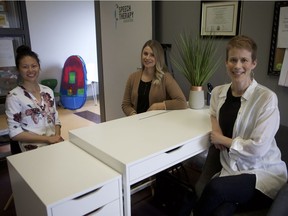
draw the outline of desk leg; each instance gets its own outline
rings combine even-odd
[[[124,212],[124,216],[131,216],[131,191],[130,187],[131,187],[129,182],[127,178],[126,179],[127,174],[128,173],[124,174],[123,175],[123,180],[122,178],[123,186],[123,198]]]
[[[97,82],[93,81],[91,83],[91,89],[94,102],[95,105],[98,105],[97,95],[98,89]]]

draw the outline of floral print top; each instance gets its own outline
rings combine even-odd
[[[24,131],[31,132],[40,135],[44,135],[48,136],[55,135],[55,125],[61,125],[60,121],[58,118],[58,112],[57,112],[55,100],[53,92],[50,88],[43,85],[39,84],[40,88],[41,101],[39,101],[22,86],[18,86],[9,92],[7,96],[5,105],[10,137],[14,137]]]

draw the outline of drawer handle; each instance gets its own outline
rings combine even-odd
[[[82,216],[88,216],[92,214],[93,212],[93,214],[97,212],[101,211],[101,209],[105,206],[101,206],[103,207],[100,207]]]
[[[87,195],[88,196],[93,193],[94,193],[102,188],[98,188],[92,191],[90,191],[85,194],[83,194],[79,196],[74,198],[73,200],[77,200],[81,199],[85,197],[85,199]]]
[[[166,152],[164,152],[168,154],[178,150],[181,148],[182,148],[182,146],[178,146],[180,147],[177,147]]]

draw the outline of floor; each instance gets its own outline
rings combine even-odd
[[[96,106],[93,100],[87,100],[85,104],[82,108],[75,110],[71,110],[60,108],[58,110],[60,120],[62,125],[61,130],[62,137],[66,140],[68,140],[68,131],[70,130],[79,128],[87,126],[95,125],[96,123],[90,121],[86,119],[76,115],[70,115],[77,112],[86,111],[86,110],[89,111],[93,112],[97,114],[100,114],[100,108],[98,103]]]

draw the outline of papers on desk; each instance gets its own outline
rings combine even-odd
[[[154,110],[156,111],[151,111],[140,114],[142,115],[137,115],[138,118],[139,116],[139,120],[147,119],[148,118],[162,114],[164,114],[170,111],[163,110],[159,111],[160,110]]]
[[[285,52],[282,66],[281,70],[278,84],[282,86],[284,86],[288,87],[288,48],[286,48]]]

